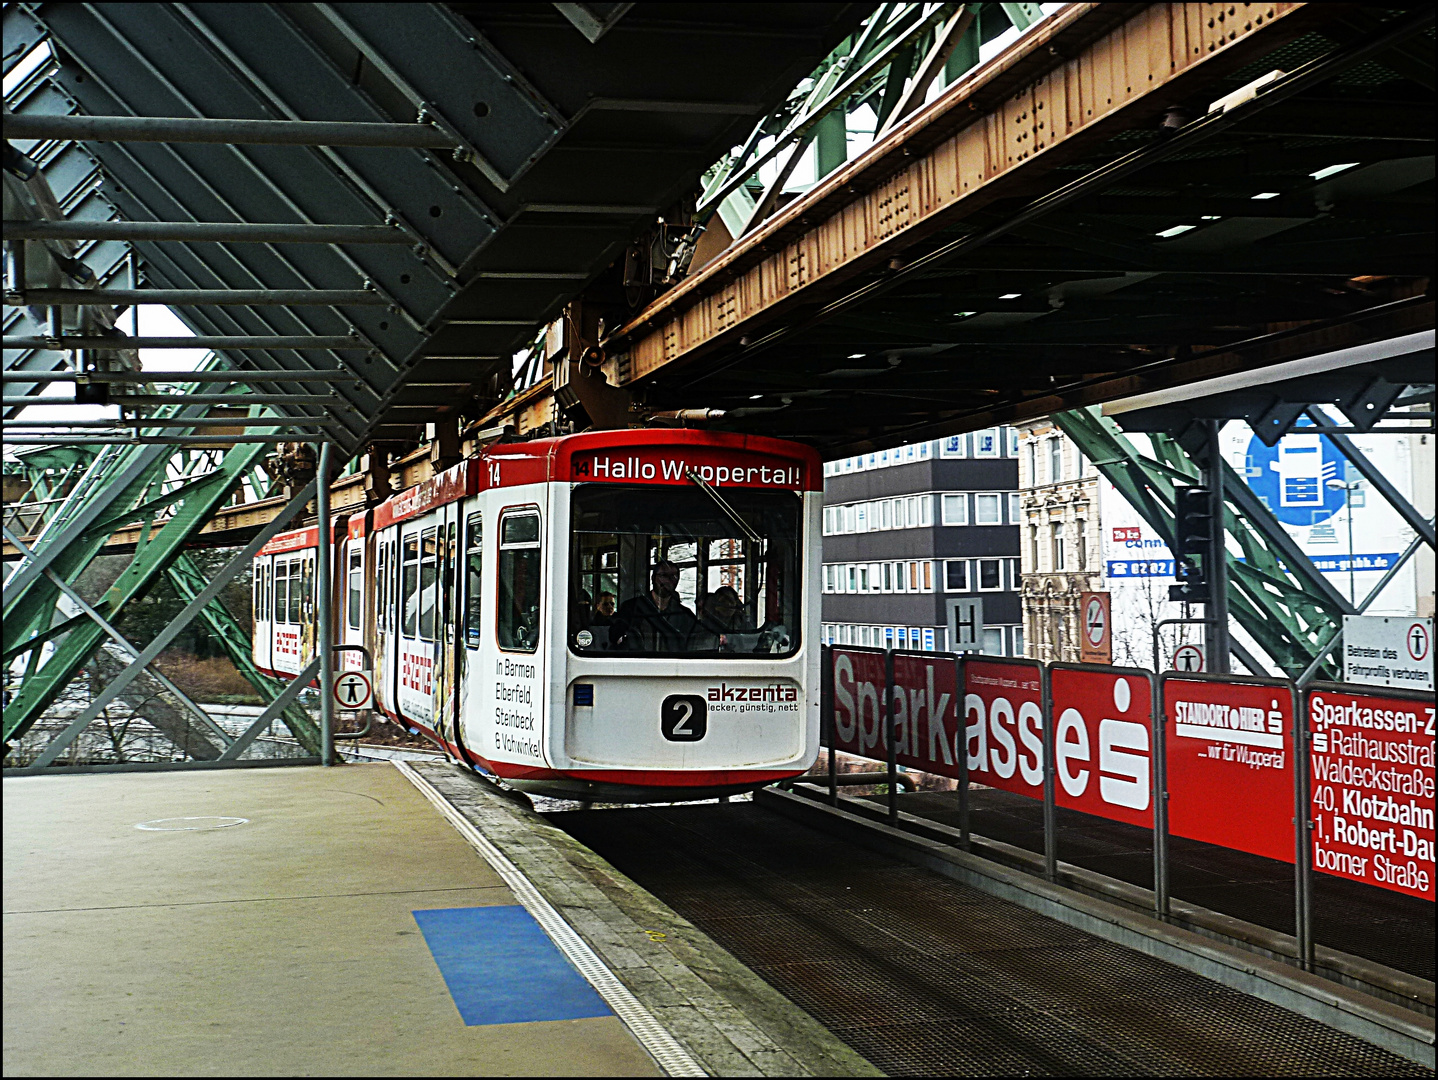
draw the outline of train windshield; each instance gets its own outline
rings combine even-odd
[[[587,484],[573,489],[569,646],[582,655],[637,656],[781,657],[791,655],[799,648],[801,499],[792,492],[727,488],[719,491],[651,485]]]

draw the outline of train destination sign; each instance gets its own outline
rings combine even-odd
[[[1311,689],[1306,696],[1306,718],[1310,739],[1314,869],[1431,901],[1435,899],[1434,758],[1434,699],[1356,692],[1347,686]]]

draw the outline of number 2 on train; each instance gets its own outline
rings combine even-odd
[[[671,741],[700,741],[707,732],[707,705],[703,698],[691,695],[672,695],[664,699],[661,708],[661,731],[664,737]]]

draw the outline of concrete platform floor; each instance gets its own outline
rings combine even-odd
[[[307,1075],[655,1075],[655,1064],[616,1016],[466,1027],[412,912],[518,903],[499,877],[394,767],[379,764],[343,767],[25,777],[4,779],[4,1071],[6,1075]],[[193,831],[148,831],[135,826],[156,820],[208,816],[245,818],[244,824]]]

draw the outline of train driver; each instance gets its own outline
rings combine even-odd
[[[683,652],[687,647],[689,637],[697,625],[697,618],[679,599],[676,592],[680,576],[679,568],[671,561],[662,559],[655,567],[652,574],[652,587],[648,592],[628,599],[618,608],[611,625],[610,637],[621,649],[664,653]]]

